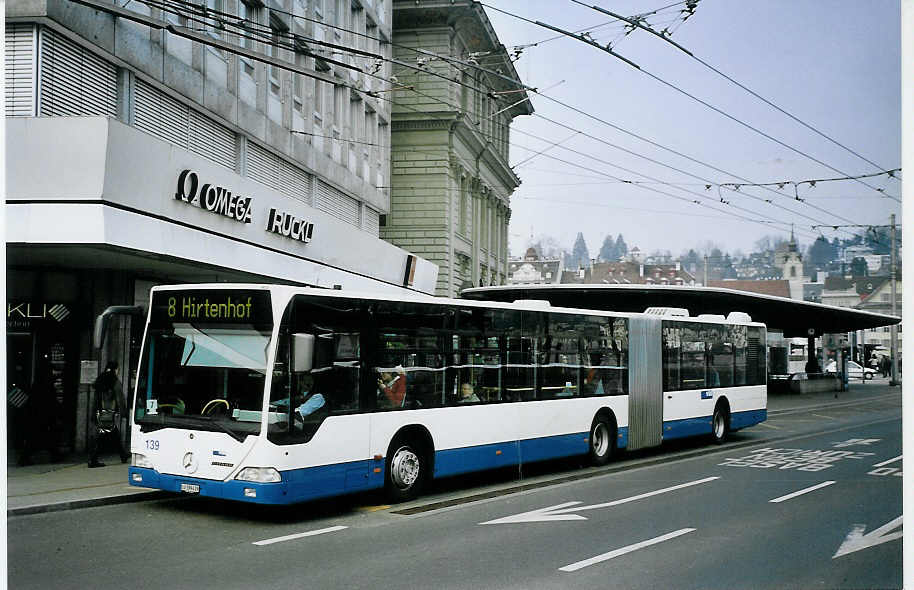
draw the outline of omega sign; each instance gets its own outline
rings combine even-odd
[[[175,198],[189,204],[214,213],[220,214],[244,223],[252,223],[252,198],[234,195],[225,188],[206,183],[200,187],[198,192],[198,178],[197,173],[189,169],[181,172],[179,176]]]

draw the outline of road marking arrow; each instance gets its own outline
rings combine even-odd
[[[845,540],[833,556],[833,559],[854,552],[890,541],[902,538],[904,531],[899,531],[885,534],[902,525],[903,516],[900,516],[895,519],[865,535],[866,524],[856,524],[853,529],[847,536]]]
[[[821,483],[795,492],[770,500],[768,501],[771,503],[780,503],[794,498],[813,491],[829,486],[837,482],[834,481],[826,481]]]
[[[873,467],[882,467],[900,460],[903,458],[903,455],[900,455],[896,457],[873,465]]]
[[[263,546],[286,541],[313,536],[334,532],[347,529],[347,526],[335,526],[327,528],[294,534],[274,538],[253,542],[254,545]]]
[[[482,525],[533,522],[541,522],[587,520],[587,518],[573,513],[615,506],[669,492],[717,480],[720,476],[714,476],[649,492],[626,498],[603,503],[585,506],[579,506],[581,501],[574,501],[526,512],[519,514],[480,523]]]
[[[697,530],[693,528],[685,528],[648,540],[637,543],[612,551],[584,560],[559,568],[559,571],[568,572],[573,572],[592,565],[606,561],[625,554],[687,534]]]

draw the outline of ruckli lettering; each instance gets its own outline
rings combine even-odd
[[[290,214],[271,208],[266,229],[271,232],[299,241],[306,243],[311,241],[313,230],[313,224],[307,221]]]

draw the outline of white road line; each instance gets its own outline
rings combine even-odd
[[[780,427],[774,426],[765,422],[759,423],[760,426],[762,426],[773,429],[780,429]]]
[[[565,512],[576,512],[615,506],[681,489],[714,481],[721,478],[719,476],[714,476],[657,490],[622,499],[599,504],[566,509]]]
[[[592,565],[606,561],[625,554],[687,534],[697,530],[694,528],[685,528],[648,540],[637,543],[612,551],[581,561],[559,568],[559,571],[569,572],[573,572]]]
[[[832,420],[836,419],[830,416],[818,414],[811,414],[814,416]]]
[[[786,501],[799,496],[836,483],[835,481],[826,481],[821,483],[778,498],[773,499],[768,502],[772,503],[778,503]]]
[[[289,535],[253,542],[254,545],[263,546],[286,541],[323,534],[347,529],[349,527],[343,526],[334,526],[328,528]]]
[[[880,463],[873,465],[873,467],[881,467],[892,463],[901,460],[903,457],[903,455],[900,455],[896,457]]]

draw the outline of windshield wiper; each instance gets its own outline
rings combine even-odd
[[[203,416],[194,417],[194,419],[206,422],[215,426],[220,430],[228,434],[238,441],[243,443],[248,435],[237,432],[220,422],[216,421],[213,417]]]
[[[215,421],[212,417],[202,416],[190,416],[179,414],[170,415],[162,414],[157,414],[158,419],[150,419],[152,415],[148,415],[139,420],[141,427],[145,428],[144,432],[156,430],[168,427],[168,422],[175,419],[180,423],[183,422],[192,424],[195,423],[202,426],[202,423],[214,426],[219,430],[230,435],[236,440],[243,443],[249,433],[240,433],[233,430],[220,422]]]

